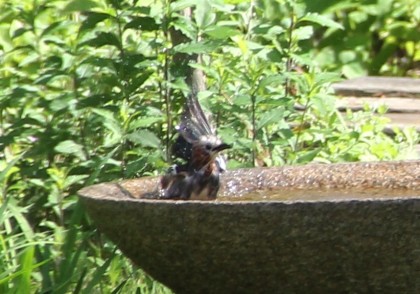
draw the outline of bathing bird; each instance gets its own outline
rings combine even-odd
[[[222,151],[232,147],[232,146],[221,141],[216,135],[215,129],[210,124],[200,105],[196,94],[193,93],[188,96],[185,108],[182,115],[180,125],[176,128],[179,134],[172,148],[172,152],[174,156],[184,160],[184,164],[175,165],[171,166],[167,172],[161,179],[160,198],[169,199],[198,200],[211,200],[216,198],[220,185],[220,174],[226,170],[226,159],[219,153]]]

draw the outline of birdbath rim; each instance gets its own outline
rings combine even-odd
[[[145,193],[158,189],[160,176],[152,176],[97,184],[83,188],[77,192],[81,197],[87,197],[105,201],[144,202],[165,205],[248,205],[265,203],[282,203],[291,204],[303,202],[340,202],[381,200],[386,201],[407,198],[407,195],[392,194],[397,190],[419,191],[419,193],[410,195],[409,198],[420,198],[420,160],[406,160],[403,161],[363,162],[324,164],[314,163],[303,165],[273,167],[241,168],[227,171],[221,178],[222,186],[217,199],[209,201],[205,200],[172,200],[144,197]],[[335,190],[343,192],[351,190],[369,189],[383,192],[389,191],[388,196],[383,197],[383,193],[377,197],[363,197],[364,195],[322,198],[318,197],[310,198],[300,197],[298,192],[297,198],[279,199],[256,198],[252,199],[241,197],[247,194],[255,192],[269,193],[279,191],[285,192],[293,190],[303,192],[319,189],[321,193]]]

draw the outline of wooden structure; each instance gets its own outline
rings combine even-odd
[[[390,125],[386,128],[385,132],[392,134],[395,127],[402,128],[412,126],[420,133],[420,79],[406,78],[380,77],[361,77],[355,79],[347,80],[333,85],[336,94],[343,97],[339,101],[338,108],[341,110],[351,109],[355,111],[363,109],[363,105],[367,103],[369,105],[375,107],[382,105],[386,105],[389,111],[384,115],[390,119]],[[420,143],[417,147],[420,156]]]

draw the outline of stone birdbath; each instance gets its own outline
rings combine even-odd
[[[157,186],[159,178],[151,177],[112,183],[104,183],[84,188],[79,193],[90,215],[100,229],[136,264],[177,293],[420,293],[420,161],[401,161],[374,163],[322,164],[268,168],[242,169],[225,172],[218,199],[214,201],[182,201],[147,199]]]

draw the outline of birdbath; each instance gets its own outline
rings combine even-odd
[[[159,183],[159,177],[150,177],[111,183],[104,183],[84,188],[79,193],[90,215],[98,227],[136,264],[176,293],[382,293],[419,293],[420,243],[420,161],[397,161],[393,162],[330,164],[316,164],[267,168],[240,169],[226,172],[222,177],[222,185],[217,201],[183,201],[148,199]]]

